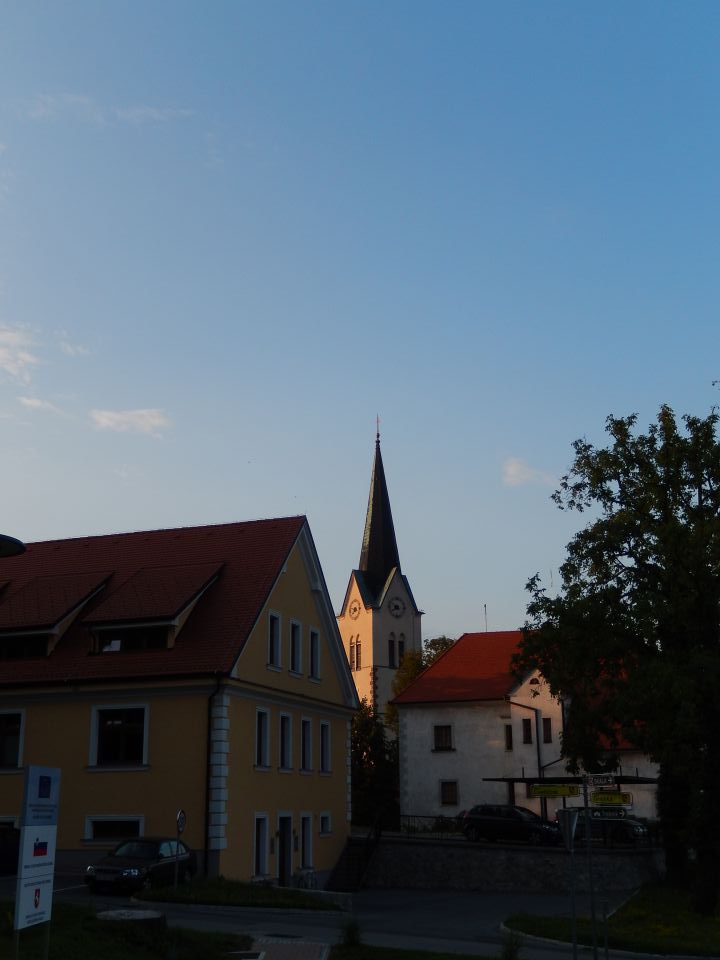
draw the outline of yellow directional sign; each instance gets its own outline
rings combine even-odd
[[[593,791],[590,796],[591,802],[597,805],[632,805],[633,801],[632,793],[628,792],[612,791]]]
[[[575,784],[547,784],[537,783],[530,785],[530,796],[536,798],[547,798],[578,797],[580,794],[580,787]]]

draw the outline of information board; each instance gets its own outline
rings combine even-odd
[[[25,770],[24,797],[20,821],[20,852],[18,868],[14,925],[16,930],[49,921],[51,917],[59,799],[61,772],[59,768],[28,766]]]

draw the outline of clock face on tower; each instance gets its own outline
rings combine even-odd
[[[393,597],[389,600],[388,609],[391,615],[396,618],[401,617],[405,610],[405,603],[400,597]]]
[[[352,619],[356,619],[360,613],[361,607],[359,600],[355,599],[351,602],[348,611],[349,615]]]

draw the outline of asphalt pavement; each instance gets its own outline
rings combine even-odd
[[[367,944],[423,951],[440,951],[487,957],[498,957],[507,934],[503,928],[503,921],[512,914],[568,915],[571,908],[567,895],[446,891],[365,889],[352,894],[352,912],[259,909],[158,904],[152,906],[165,912],[169,924],[204,930],[218,930],[243,933],[262,943],[284,943],[287,948],[284,955],[291,960],[293,952],[287,945],[296,942],[298,958],[302,956],[301,944],[332,944],[340,942],[349,918],[357,923],[361,940]],[[55,899],[92,905],[96,910],[120,908],[132,902],[123,897],[90,894],[78,876],[59,874],[55,881]],[[522,960],[566,960],[573,957],[572,946],[524,938],[520,953]],[[598,897],[596,905],[599,927],[597,960],[605,960],[600,922],[604,905]],[[13,897],[14,880],[3,877],[0,881],[0,897]],[[590,913],[589,897],[578,896],[577,913]],[[578,960],[595,960],[591,948],[578,947]],[[638,956],[618,951],[608,951],[609,960]],[[610,911],[620,905],[621,899],[617,897],[606,905]]]

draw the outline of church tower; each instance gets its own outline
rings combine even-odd
[[[352,571],[341,611],[338,617],[338,624],[359,697],[366,698],[378,714],[384,714],[388,701],[392,696],[392,680],[405,653],[411,650],[421,652],[421,612],[417,607],[407,579],[401,569],[380,447],[380,436],[377,432],[366,519],[358,569]]]

